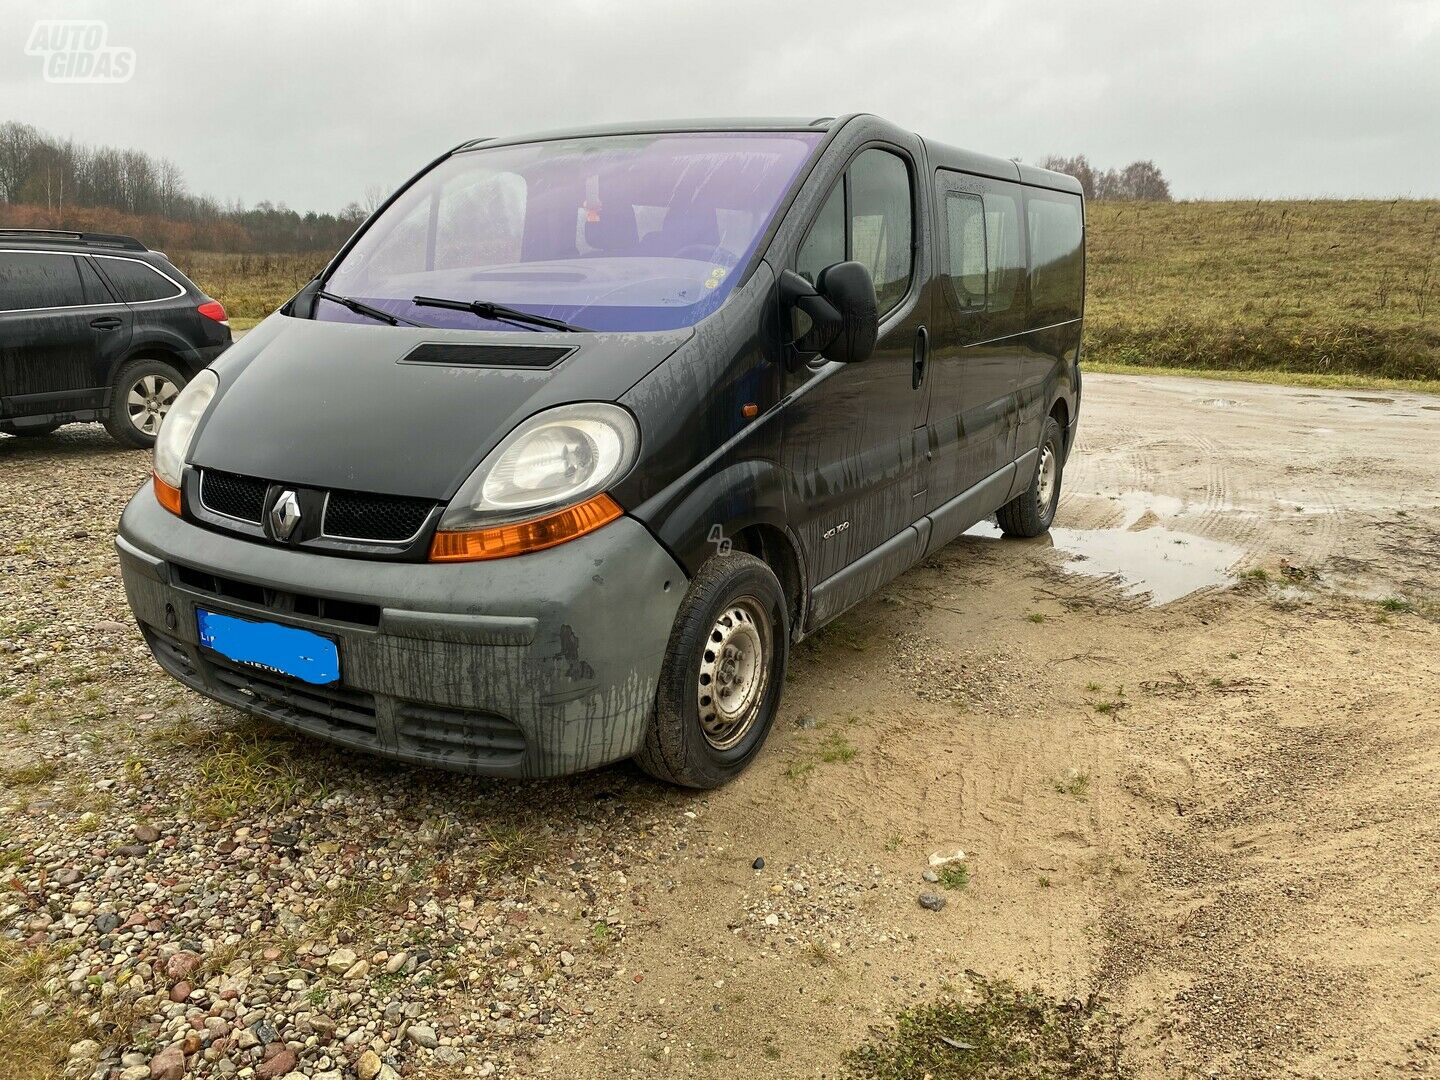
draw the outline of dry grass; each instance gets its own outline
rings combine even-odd
[[[43,983],[62,956],[50,948],[26,948],[12,941],[0,942],[0,1076],[17,1080],[46,1080],[62,1076],[69,1046],[87,1034],[80,1018],[62,1002],[37,1016],[35,1010],[48,1002]]]
[[[200,288],[223,303],[235,328],[248,328],[284,303],[321,269],[331,256],[330,252],[298,254],[230,254],[211,252],[179,252],[170,254],[176,264],[195,280]]]
[[[1100,363],[1240,371],[1270,370],[1415,380],[1440,380],[1440,201],[1404,200],[1356,201],[1097,203],[1089,208],[1086,358]]]

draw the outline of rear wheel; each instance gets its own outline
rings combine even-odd
[[[0,422],[0,433],[25,437],[35,437],[46,436],[54,432],[62,425],[58,421],[18,419]]]
[[[1005,535],[1015,537],[1036,537],[1048,531],[1053,520],[1060,493],[1063,467],[1063,436],[1060,426],[1053,417],[1048,417],[1044,425],[1035,474],[1026,490],[997,511],[998,524]]]
[[[638,764],[648,773],[667,782],[695,788],[716,788],[729,781],[746,767],[763,744],[778,706],[788,655],[789,626],[787,604],[779,581],[766,563],[749,555],[737,553],[711,558],[693,580],[676,616],[661,674],[655,709]]]
[[[149,448],[153,445],[162,420],[187,379],[181,372],[169,364],[154,359],[140,359],[124,365],[111,387],[108,414],[105,425],[111,436],[124,445],[136,448]]]

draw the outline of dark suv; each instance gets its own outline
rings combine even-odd
[[[0,229],[0,431],[12,435],[44,435],[69,422],[103,420],[110,434],[125,445],[140,448],[152,446],[162,418],[185,383],[232,342],[223,305],[204,294],[162,254],[127,236],[29,229]]]

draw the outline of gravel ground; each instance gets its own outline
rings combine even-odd
[[[148,475],[148,456],[117,449],[96,426],[73,426],[46,440],[0,442],[0,1079],[145,1080],[216,1077],[300,1080],[483,1076],[836,1075],[842,1051],[975,970],[1083,1000],[1102,990],[1132,1022],[1128,1049],[1139,1076],[1381,1076],[1432,1069],[1440,1046],[1434,973],[1434,769],[1440,761],[1433,491],[1412,474],[1434,445],[1434,403],[1192,383],[1187,380],[1087,379],[1087,418],[1054,546],[960,540],[795,652],[784,710],[764,754],[736,784],[704,796],[657,786],[627,765],[554,783],[485,782],[348,755],[243,718],[164,678],[135,633],[117,576],[111,536],[123,503]],[[1108,531],[1152,540],[1159,563],[1197,536],[1237,553],[1215,587],[1157,608],[1135,593],[1146,581],[1093,573],[1063,547]],[[960,880],[927,856],[966,850]],[[1206,437],[1173,422],[1187,411],[1206,417]],[[1372,439],[1382,417],[1397,439]]]
[[[164,680],[132,629],[109,544],[119,509],[148,472],[148,455],[117,450],[96,427],[76,426],[48,440],[0,444],[7,483],[4,534],[10,540],[0,574],[0,705],[5,715],[2,860],[12,878],[0,915],[8,939],[29,951],[37,977],[5,1000],[7,1022],[19,1023],[20,993],[37,1038],[74,1029],[70,1074],[131,1080],[190,1076],[291,1077],[489,1075],[532,1041],[566,1037],[586,1021],[586,985],[612,970],[614,946],[627,934],[628,874],[635,865],[681,857],[693,800],[620,769],[548,785],[486,782],[348,756],[243,719]],[[59,1013],[82,1017],[80,1026],[48,1021]]]

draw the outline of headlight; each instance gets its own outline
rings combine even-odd
[[[163,420],[153,449],[153,468],[155,476],[174,489],[179,489],[183,471],[197,424],[218,389],[218,376],[207,368],[190,380],[175,399]]]
[[[639,444],[639,432],[630,414],[619,406],[602,403],[582,403],[552,408],[521,423],[477,468],[453,498],[439,525],[440,530],[462,530],[528,519],[581,502],[606,490],[625,475],[635,460]]]
[[[430,560],[438,562],[501,558],[552,547],[599,528],[622,515],[623,510],[604,492],[627,473],[638,455],[639,433],[631,414],[616,405],[601,403],[583,403],[556,407],[524,421],[485,458],[456,494],[442,517],[431,545]]]

